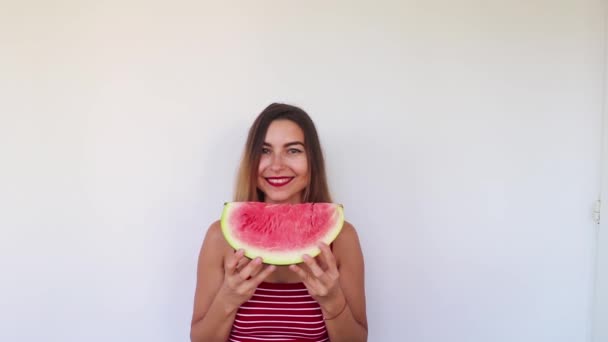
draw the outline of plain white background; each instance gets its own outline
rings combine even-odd
[[[608,212],[608,89],[605,84],[608,84],[608,43],[607,38],[604,39],[606,60],[604,70],[603,135],[602,166],[601,170],[602,180],[602,186],[600,209],[600,218],[603,211],[604,217],[600,219],[601,223],[598,227],[596,254],[596,275],[594,299],[594,313],[593,330],[594,342],[601,342],[608,341],[608,220],[605,213]],[[606,34],[608,34],[608,22],[605,22]],[[604,8],[608,19],[608,6]]]
[[[282,101],[302,106],[315,120],[324,146],[334,198],[345,205],[347,218],[358,228],[365,255],[370,342],[464,342],[574,342],[591,340],[595,228],[591,213],[600,191],[600,162],[604,28],[603,3],[597,0],[323,2],[319,1],[149,2],[131,0],[99,2],[67,1],[22,1],[2,4],[0,19],[0,275],[0,341],[188,341],[197,255],[207,226],[219,216],[223,202],[231,199],[236,169],[248,126],[269,102]]]

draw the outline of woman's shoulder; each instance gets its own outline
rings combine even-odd
[[[342,228],[337,238],[336,237],[336,242],[341,241],[346,242],[351,241],[352,243],[353,239],[358,240],[358,236],[357,231],[353,224],[345,220]]]
[[[354,247],[359,249],[359,239],[356,228],[355,229],[354,225],[347,221],[345,221],[342,228],[340,232],[336,238],[333,243],[334,251],[338,251],[338,253],[345,252]]]
[[[223,235],[222,234],[220,220],[216,220],[209,225],[206,232],[206,239],[211,240],[216,240],[223,239]]]
[[[231,248],[225,239],[223,234],[221,228],[220,220],[216,220],[210,224],[208,228],[205,236],[205,240],[204,244],[210,248],[220,251],[225,252],[223,253],[230,251]]]
[[[357,231],[353,224],[347,221],[346,220],[339,234],[332,244],[332,250],[335,256],[338,267],[341,268],[345,261],[354,260],[359,260],[362,253]]]

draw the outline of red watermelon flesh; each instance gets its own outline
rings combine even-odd
[[[332,203],[273,204],[269,204],[261,202],[227,202],[224,207],[221,221],[222,231],[229,244],[236,249],[243,248],[247,257],[261,257],[265,263],[280,265],[292,264],[301,262],[303,253],[313,256],[319,255],[318,243],[322,241],[329,244],[336,238],[344,223],[343,209],[341,205]]]

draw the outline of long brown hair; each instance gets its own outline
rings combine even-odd
[[[268,128],[273,121],[281,119],[292,121],[300,127],[304,134],[306,155],[308,164],[309,182],[304,192],[303,202],[332,202],[326,177],[324,157],[315,125],[309,115],[301,108],[291,105],[280,103],[272,103],[259,114],[249,130],[248,136],[240,165],[235,188],[235,201],[264,201],[264,193],[257,188],[257,175],[264,141]]]

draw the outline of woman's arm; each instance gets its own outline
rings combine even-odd
[[[328,314],[333,315],[326,318],[326,325],[332,342],[349,341],[367,341],[368,330],[367,323],[364,281],[364,259],[357,233],[353,226],[349,224],[345,224],[345,226],[339,237],[334,243],[333,252],[339,266],[339,282],[346,304],[343,312],[336,311],[338,306],[340,297],[336,297],[333,303],[328,304]]]
[[[312,296],[318,301],[321,306],[331,342],[366,342],[368,336],[364,283],[364,259],[356,231],[352,225],[346,222],[343,229],[333,244],[333,252],[325,245],[321,247],[322,251],[321,255],[315,259],[306,256],[303,265],[290,267],[292,270],[299,274]]]
[[[250,262],[243,256],[242,249],[229,256],[230,250],[221,232],[219,222],[214,222],[208,230],[199,255],[197,273],[197,282],[194,301],[194,305],[190,336],[192,342],[223,342],[227,341],[236,313],[241,304],[250,299],[258,284],[262,281],[273,271],[274,267],[263,268],[260,259],[255,259]],[[241,270],[237,272],[237,266]]]

